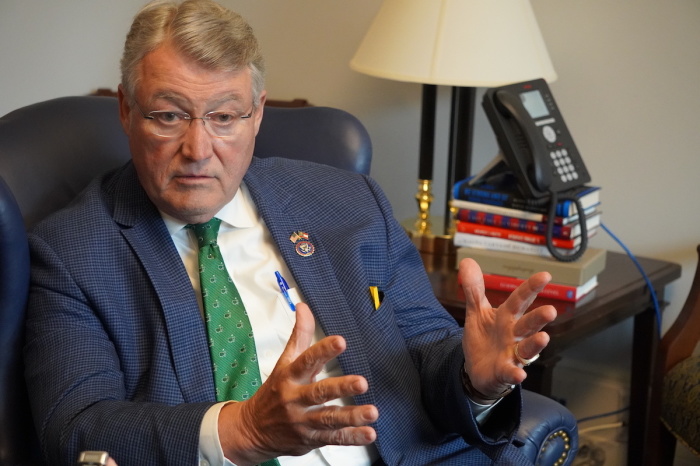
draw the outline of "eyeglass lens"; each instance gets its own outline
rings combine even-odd
[[[192,117],[187,114],[163,111],[155,111],[149,113],[147,119],[150,131],[157,135],[168,137],[178,136],[184,134],[192,123],[193,120],[201,120],[209,134],[216,137],[230,137],[235,135],[236,128],[240,126],[240,120],[244,120],[250,117],[251,113],[244,115],[237,115],[233,113],[225,112],[212,112],[208,113],[202,117]]]

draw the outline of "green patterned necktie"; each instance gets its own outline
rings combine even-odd
[[[242,401],[251,397],[261,384],[255,344],[251,324],[241,298],[225,267],[217,241],[217,237],[221,219],[213,218],[208,223],[189,225],[194,231],[199,245],[199,270],[202,296],[215,381],[217,401],[231,400]]]
[[[217,401],[225,401],[229,400],[244,401],[251,397],[261,384],[255,344],[251,324],[239,293],[226,269],[217,241],[221,220],[215,217],[206,223],[187,226],[195,231],[199,249],[199,268],[201,291],[212,359]],[[276,458],[262,463],[262,466],[280,466]]]

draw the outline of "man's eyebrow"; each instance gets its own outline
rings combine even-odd
[[[155,101],[160,100],[165,100],[180,106],[190,103],[190,100],[180,94],[169,91],[159,91],[151,98]],[[208,102],[207,101],[207,106],[214,107],[231,102],[243,102],[244,100],[240,94],[233,92],[224,94]]]
[[[152,101],[165,100],[177,104],[183,103],[187,101],[185,97],[173,92],[165,91],[159,91],[151,97]]]
[[[242,96],[236,93],[230,93],[219,97],[209,103],[213,105],[220,105],[225,103],[234,102],[243,102]]]

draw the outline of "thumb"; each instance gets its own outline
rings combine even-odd
[[[299,303],[295,305],[296,310],[295,313],[296,321],[289,340],[279,360],[286,365],[290,363],[294,360],[311,345],[313,336],[315,331],[315,322],[314,317],[309,307],[304,303]]]
[[[459,280],[464,292],[467,309],[480,308],[484,306],[489,307],[488,303],[485,296],[485,289],[482,272],[478,264],[472,258],[464,258],[459,265]]]

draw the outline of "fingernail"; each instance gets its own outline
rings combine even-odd
[[[369,409],[365,411],[364,416],[364,420],[368,422],[372,422],[378,418],[378,413],[373,409]]]

